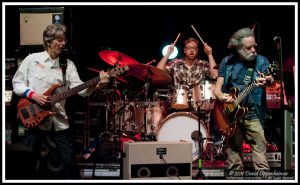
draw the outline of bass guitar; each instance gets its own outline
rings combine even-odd
[[[213,111],[214,115],[214,120],[218,128],[219,132],[223,135],[227,137],[231,137],[235,133],[237,125],[239,118],[241,118],[248,112],[248,108],[241,103],[250,92],[257,86],[255,81],[254,81],[250,83],[248,87],[246,87],[244,91],[239,94],[239,89],[235,87],[231,88],[229,94],[234,98],[235,98],[234,102],[229,103],[216,100]],[[276,74],[279,70],[278,64],[274,61],[261,76],[266,76],[271,74],[276,75]]]
[[[39,104],[34,101],[27,98],[21,98],[18,103],[17,106],[17,111],[21,121],[25,128],[33,128],[37,126],[47,117],[55,114],[56,113],[51,111],[51,107],[56,103],[61,101],[85,89],[89,87],[94,86],[100,81],[100,76],[98,76],[94,78],[89,80],[82,84],[70,89],[68,89],[64,91],[59,93],[55,92],[55,90],[59,87],[61,87],[61,84],[54,84],[43,94],[50,97],[50,103],[44,106],[39,105]],[[128,66],[122,66],[124,67],[115,68],[107,72],[110,77],[116,77],[122,74],[127,71],[129,70]]]

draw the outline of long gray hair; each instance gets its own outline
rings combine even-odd
[[[242,40],[243,38],[250,37],[255,37],[255,35],[253,31],[249,28],[243,28],[241,29],[240,29],[233,34],[229,40],[229,42],[227,46],[230,49],[235,49],[239,48],[243,45]]]

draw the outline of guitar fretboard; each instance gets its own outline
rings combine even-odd
[[[69,89],[60,94],[54,95],[51,98],[51,103],[52,105],[65,99],[83,90],[87,88],[95,85],[99,82],[100,78],[99,76],[97,77],[96,77],[87,81],[86,82],[71,89]]]
[[[54,95],[52,96],[50,101],[52,106],[54,104],[63,100],[79,92],[89,87],[94,86],[100,81],[100,77],[98,76],[94,78],[87,81],[86,82],[71,89],[69,89],[59,94]],[[119,75],[122,74],[129,69],[128,66],[124,66],[124,67],[115,68],[109,71],[108,72],[108,73],[110,77],[112,76],[114,77]]]
[[[256,83],[254,80],[242,93],[238,96],[234,102],[234,107],[237,107],[250,92],[251,92],[256,86],[257,88]],[[279,69],[278,64],[276,62],[272,62],[274,63],[270,64],[266,71],[262,74],[264,76],[272,74],[275,75],[276,73]]]
[[[244,91],[240,94],[234,102],[234,106],[237,107],[250,92],[256,87],[255,82],[254,80]]]

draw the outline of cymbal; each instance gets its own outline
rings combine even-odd
[[[136,60],[120,52],[116,51],[107,50],[103,50],[98,53],[99,57],[107,63],[113,66],[117,66],[122,67],[129,64],[134,64],[139,63]]]
[[[134,64],[128,65],[129,69],[128,74],[142,81],[147,81],[152,84],[161,85],[168,84],[172,82],[172,79],[170,75],[166,72],[160,69],[153,66],[144,64],[141,64],[137,63],[139,64]]]

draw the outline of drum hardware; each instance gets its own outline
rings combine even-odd
[[[115,132],[117,127],[116,122],[116,114],[120,114],[118,113],[123,109],[116,111],[116,107],[115,102],[117,102],[117,100],[122,99],[122,97],[120,91],[118,89],[118,83],[116,79],[113,79],[113,88],[114,86],[112,93],[110,97],[109,98],[107,90],[106,92],[106,106],[106,133],[108,130],[108,122],[109,124],[108,115],[109,111],[111,110],[112,115],[111,118],[113,118],[113,129]],[[120,124],[119,127],[121,126]]]
[[[215,145],[219,146],[217,150],[216,156],[218,157],[222,154],[223,154],[224,147],[225,143],[224,145],[225,140],[225,136],[223,135],[222,134],[221,139],[222,140],[215,142]]]
[[[198,109],[197,108],[198,112],[198,146],[199,144],[198,149],[198,168],[197,179],[200,179],[205,177],[203,172],[202,171],[202,163],[203,155],[202,157],[203,153],[203,138],[204,138],[201,133],[200,129],[201,129],[200,127],[202,115],[200,109],[200,107],[197,103]]]
[[[144,81],[145,83],[143,90],[140,92],[145,95],[144,96],[144,102],[148,102],[148,91],[150,84],[158,84],[156,85],[169,84],[172,80],[172,79],[170,75],[164,71],[153,66],[142,64],[130,64],[128,65],[129,69],[128,74],[140,80],[140,81]],[[149,105],[143,104],[144,112],[144,132],[146,136],[147,134],[147,119],[146,114],[148,106]],[[144,136],[143,140],[148,140],[148,138]]]
[[[170,93],[166,94],[156,92],[155,91],[154,96],[153,98],[155,102],[156,100],[161,98],[165,98],[169,101],[171,98],[170,94],[168,94]]]
[[[144,89],[140,92],[145,95],[144,96],[144,103],[148,101],[148,91],[150,84],[163,85],[168,84],[172,82],[172,79],[170,75],[164,71],[153,66],[144,64],[135,63],[132,64],[128,64],[129,69],[128,73],[129,75],[134,77],[141,81],[145,82]],[[143,104],[144,112],[144,132],[146,136],[147,134],[147,119],[146,114],[148,106],[149,105]],[[149,138],[145,137],[144,136],[143,140],[149,140]]]
[[[159,85],[163,85],[170,84],[172,81],[172,79],[170,75],[166,72],[165,71],[150,65],[142,64],[136,63],[138,64],[130,64],[128,65],[129,69],[128,73],[129,75],[134,77],[141,81],[148,82],[152,84]]]
[[[143,105],[144,111],[145,109],[144,114],[144,130],[145,136],[141,139],[145,141],[149,140],[150,139],[146,137],[147,133],[147,116],[146,118],[147,114],[146,116],[147,111],[146,111],[149,106],[150,105],[147,105],[146,103]],[[153,80],[149,77],[148,76],[147,74],[145,78],[146,84],[145,82],[144,90],[143,90],[145,94],[145,100],[144,102],[147,102],[148,98],[148,92],[150,84],[150,82]],[[149,76],[151,75],[150,71],[147,72],[149,72]]]
[[[214,141],[213,137],[209,143],[208,142],[208,147],[204,155],[203,156],[205,160],[206,160],[210,159],[213,163],[213,164],[219,160],[226,160],[227,158],[226,153],[226,149],[225,136],[222,135],[221,140],[217,141]]]
[[[207,120],[208,117],[203,117],[204,114],[201,113],[202,110],[209,111],[209,112],[213,109],[214,105],[212,102],[212,99],[216,99],[213,92],[214,88],[214,84],[210,83],[212,82],[211,77],[206,74],[205,75],[201,81],[200,84],[195,85],[192,90],[192,98],[194,102],[194,109],[197,110],[198,115],[199,129],[198,127],[199,138],[198,145],[199,143],[198,150],[198,168],[197,179],[202,179],[205,177],[202,171],[202,166],[203,154],[206,152],[203,152],[203,145],[204,139],[202,135],[201,134],[200,128],[200,124],[203,119]],[[207,124],[206,127],[208,130],[209,135],[210,133],[209,124]]]

